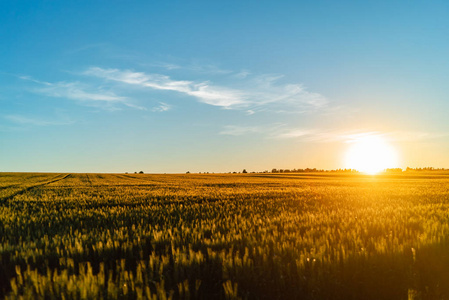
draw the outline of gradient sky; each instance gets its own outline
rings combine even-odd
[[[344,156],[352,139],[367,135],[382,136],[401,153],[398,167],[449,167],[449,2],[445,1],[76,1],[19,1],[0,1],[0,171],[107,172],[194,172],[261,171],[276,168],[344,168]]]

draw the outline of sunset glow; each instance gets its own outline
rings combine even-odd
[[[389,143],[379,136],[367,135],[354,140],[346,153],[346,168],[353,169],[369,174],[376,174],[388,168],[394,168],[398,167],[398,158],[397,151]]]

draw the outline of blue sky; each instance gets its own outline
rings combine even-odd
[[[360,135],[383,136],[400,154],[399,167],[449,167],[448,75],[449,65],[449,3],[443,1],[205,1],[1,1],[0,9],[0,171],[129,172],[143,170],[147,172],[221,172],[247,170],[261,171],[273,168],[299,168],[314,167],[328,169],[345,168],[343,157],[351,140]]]

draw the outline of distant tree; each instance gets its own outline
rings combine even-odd
[[[402,169],[400,168],[387,168],[385,171],[388,173],[401,173],[402,171]]]
[[[144,174],[144,172],[142,171],[140,171],[139,174]]]
[[[243,169],[242,173],[247,173],[246,169]]]
[[[190,174],[190,171],[187,171],[186,174]]]

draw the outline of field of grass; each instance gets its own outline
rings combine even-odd
[[[55,174],[0,173],[0,298],[50,299],[54,298],[109,299],[388,299],[449,299],[449,174],[433,172],[376,176],[321,173],[283,174],[193,174],[171,175],[123,174]]]

